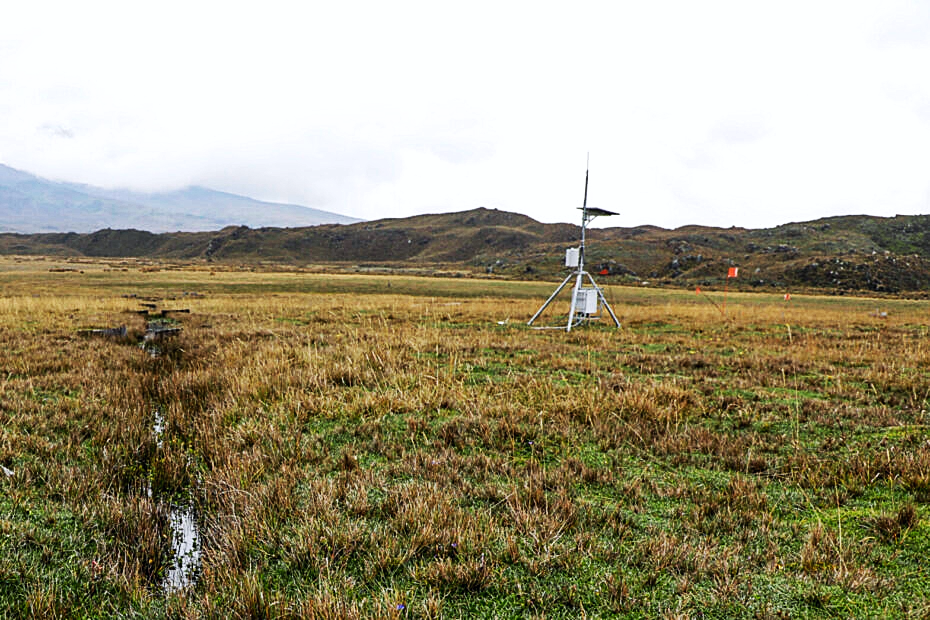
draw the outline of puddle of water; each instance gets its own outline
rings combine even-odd
[[[153,431],[155,436],[157,448],[161,448],[163,445],[164,421],[164,415],[159,409],[155,409],[154,414],[154,418]]]
[[[172,533],[172,551],[174,562],[167,574],[164,583],[164,588],[167,593],[182,591],[195,584],[200,564],[200,538],[192,506],[184,507],[172,506],[169,520]]]
[[[162,349],[157,343],[171,337],[177,336],[182,331],[180,327],[171,326],[161,321],[156,320],[147,322],[146,331],[139,345],[150,354],[151,358],[156,358],[160,357],[162,353]]]
[[[163,587],[166,593],[170,594],[183,591],[195,584],[198,577],[201,555],[200,538],[193,507],[189,505],[183,506],[172,504],[169,511],[169,529],[171,533],[171,549],[173,561],[163,581]],[[163,447],[163,437],[165,429],[164,413],[157,407],[154,411],[153,433],[159,450]],[[147,489],[148,496],[152,497],[151,483]]]

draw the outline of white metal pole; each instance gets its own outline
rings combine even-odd
[[[579,263],[577,269],[577,275],[575,287],[572,291],[572,295],[570,309],[566,331],[570,332],[574,319],[578,294],[583,284],[584,264],[585,242],[585,233],[587,218],[586,205],[588,178],[588,174],[586,170],[585,193],[582,211],[581,241],[579,251]]]
[[[580,289],[582,284],[583,271],[579,270],[577,273],[577,277],[575,286],[572,291],[572,296],[569,316],[566,331],[570,332],[575,314],[577,298],[577,293]]]

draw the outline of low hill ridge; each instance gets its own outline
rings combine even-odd
[[[217,231],[155,234],[138,230],[101,230],[85,234],[0,234],[0,254],[124,257],[248,264],[272,262],[300,265],[332,263],[344,268],[367,266],[428,270],[450,270],[523,279],[552,279],[564,276],[564,249],[577,244],[580,228],[570,224],[544,224],[524,215],[482,208],[462,212],[387,219],[344,225],[324,225],[296,228],[230,226]],[[930,215],[879,217],[859,215],[825,218],[764,229],[717,228],[692,225],[670,230],[653,226],[590,229],[586,264],[591,272],[602,273],[603,282],[647,282],[678,286],[721,285],[730,266],[740,266],[740,277],[730,282],[731,287],[763,290],[809,288],[833,291],[863,291],[894,294],[921,294],[930,288]]]

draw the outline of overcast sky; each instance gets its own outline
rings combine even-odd
[[[295,203],[367,219],[488,207],[523,213],[544,222],[575,221],[583,197],[586,153],[590,152],[589,205],[621,212],[599,225],[703,225],[762,227],[832,215],[930,213],[930,1],[619,1],[599,3],[386,1],[273,2],[49,2],[7,2],[0,23],[0,163],[53,179],[144,190],[167,190],[195,184],[271,201]]]

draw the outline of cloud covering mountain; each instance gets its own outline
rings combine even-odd
[[[103,229],[135,229],[156,232],[218,230],[231,225],[244,225],[252,228],[269,227],[299,227],[323,224],[349,224],[360,220],[334,213],[296,205],[265,202],[238,195],[195,186],[171,192],[149,193],[98,188],[93,186],[51,181],[0,164],[0,231],[27,233],[56,232],[90,232]]]

